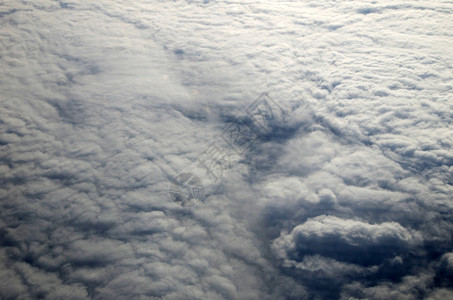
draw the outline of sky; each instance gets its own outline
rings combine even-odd
[[[125,0],[95,1],[0,1],[0,299],[372,299],[453,299],[453,3],[449,1],[303,1]]]

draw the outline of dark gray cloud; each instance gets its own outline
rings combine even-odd
[[[123,1],[73,2],[38,0],[0,3],[0,272],[0,298],[95,299],[415,299],[448,299],[452,293],[452,233],[453,155],[452,105],[451,4],[441,3],[290,1],[282,3],[214,1],[139,1],[132,4]],[[183,171],[198,175],[205,189],[201,203],[181,207],[169,194],[170,181]],[[219,181],[208,181],[198,162],[213,144],[229,156]],[[232,145],[225,132],[251,125],[254,141],[242,149]],[[255,114],[257,107],[253,100],[266,91],[271,114]]]

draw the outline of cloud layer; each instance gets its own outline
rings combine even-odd
[[[267,1],[121,1],[38,1],[5,1],[0,8],[0,298],[95,299],[422,299],[447,299],[452,293],[452,233],[453,155],[452,52],[453,6],[448,3],[393,1],[302,1],[271,2]],[[181,206],[168,189],[180,173],[189,172],[212,144],[225,152],[229,159],[219,181],[207,182],[200,173],[204,192],[202,204]],[[224,136],[236,120],[257,121],[255,140],[245,151],[237,151]],[[253,115],[254,100],[265,91],[270,98],[271,115]]]

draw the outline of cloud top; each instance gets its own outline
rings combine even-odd
[[[283,234],[273,242],[273,248],[278,257],[286,260],[295,261],[302,261],[306,255],[319,255],[348,263],[357,264],[363,266],[367,266],[377,265],[383,263],[385,259],[391,258],[406,251],[411,247],[421,242],[421,237],[419,233],[409,231],[396,222],[386,222],[379,224],[371,224],[357,220],[345,219],[333,216],[322,215],[317,217],[309,219],[305,222],[297,226],[289,233]]]

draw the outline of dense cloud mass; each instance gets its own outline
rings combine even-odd
[[[377,264],[383,260],[390,258],[397,253],[405,251],[413,245],[416,238],[398,223],[384,223],[377,225],[373,225],[359,221],[340,219],[336,217],[321,216],[313,219],[310,219],[303,224],[295,227],[290,234],[282,236],[275,241],[274,245],[277,252],[283,257],[297,261],[306,255],[318,254],[356,264],[368,266]]]
[[[437,1],[158,1],[8,1],[0,4],[0,299],[10,299],[453,299],[453,100],[453,3]]]

